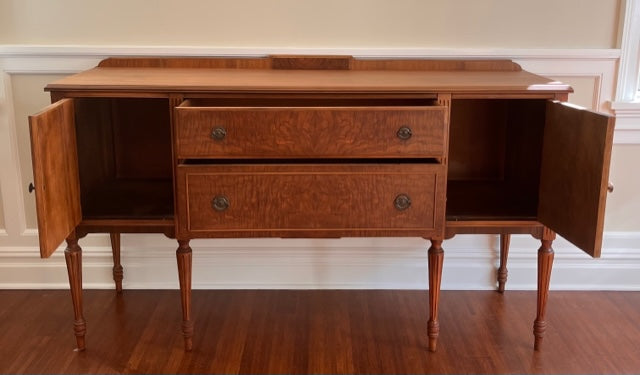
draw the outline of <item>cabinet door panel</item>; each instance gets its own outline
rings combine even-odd
[[[542,160],[538,214],[540,222],[568,240],[592,256],[599,257],[601,249],[604,216],[614,125],[614,118],[574,107],[560,102],[548,102],[547,106]]]
[[[64,99],[53,104],[38,114],[29,117],[32,156],[41,257],[49,257],[81,221],[81,213],[75,127],[74,120],[74,108],[72,99]]]

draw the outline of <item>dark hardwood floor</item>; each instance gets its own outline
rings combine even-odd
[[[551,292],[548,309],[548,330],[541,352],[533,352],[532,324],[535,312],[535,293],[508,291],[503,295],[486,291],[444,291],[441,296],[439,345],[436,353],[427,352],[427,291],[272,291],[193,291],[193,314],[196,326],[193,353],[184,353],[182,345],[178,291],[150,291],[126,290],[119,296],[113,291],[85,291],[85,315],[88,323],[87,352],[73,352],[75,341],[72,332],[72,308],[68,291],[5,291],[0,291],[0,373],[371,373],[640,373],[640,292]]]

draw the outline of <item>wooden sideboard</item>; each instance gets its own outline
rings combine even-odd
[[[421,60],[359,59],[348,56],[270,56],[258,58],[109,58],[95,68],[48,84],[53,104],[30,118],[34,178],[41,256],[48,258],[65,239],[68,245],[65,251],[75,316],[74,329],[79,349],[84,349],[86,326],[82,306],[82,276],[80,239],[89,232],[111,233],[116,289],[121,291],[120,233],[162,233],[178,241],[177,257],[186,351],[192,349],[191,288],[192,250],[188,244],[192,238],[416,236],[429,240],[429,349],[435,351],[439,329],[438,305],[443,258],[442,241],[462,233],[502,234],[500,289],[504,289],[509,234],[530,234],[542,241],[538,253],[538,308],[534,324],[535,348],[539,349],[545,329],[545,310],[553,259],[552,240],[560,234],[593,257],[600,256],[614,118],[565,104],[571,87],[524,71],[515,63],[504,60]]]

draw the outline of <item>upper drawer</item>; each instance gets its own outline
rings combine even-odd
[[[428,158],[443,157],[445,148],[445,120],[446,106],[414,106],[388,107],[382,106],[328,107],[197,107],[186,101],[175,110],[177,149],[177,158],[376,158]]]

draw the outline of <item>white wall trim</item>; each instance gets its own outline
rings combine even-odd
[[[343,55],[350,55],[362,57],[378,57],[382,56],[397,57],[424,57],[443,58],[465,56],[472,56],[476,58],[517,58],[521,57],[536,58],[569,59],[600,58],[620,58],[620,51],[616,49],[528,49],[498,48],[359,48],[333,48],[259,47],[252,48],[193,46],[102,45],[0,45],[0,56],[11,58],[20,57],[74,57],[85,58],[90,57],[101,58],[111,56],[265,56],[271,54],[307,54],[320,55],[324,54]]]
[[[194,254],[193,288],[199,289],[427,289],[427,241],[420,239],[382,239],[364,239],[374,246],[362,246],[358,239],[322,240],[311,246],[304,241],[275,239],[244,242],[229,240],[202,240],[192,243]],[[557,290],[640,290],[640,233],[606,233],[604,255],[599,259],[592,259],[561,238],[554,242],[555,257],[551,288]],[[445,257],[442,289],[490,290],[495,288],[495,277],[499,253],[498,236],[464,235],[444,242]],[[157,235],[123,235],[122,257],[125,273],[124,286],[128,289],[178,289],[175,255],[176,242]],[[0,251],[0,288],[35,288],[56,289],[68,287],[64,257],[60,250],[47,260],[38,259],[38,247],[17,247]],[[511,290],[535,290],[538,241],[528,236],[512,236],[507,288]],[[83,251],[84,283],[87,288],[112,289],[111,270],[111,251],[106,236],[94,235],[105,240],[103,246],[84,246]],[[250,246],[258,241],[263,245]]]
[[[49,46],[27,45],[0,45],[0,66],[6,73],[17,74],[72,73],[93,67],[102,59],[111,56],[235,56],[246,57],[279,54],[351,55],[361,58],[428,58],[445,59],[449,58],[496,59],[507,59],[529,61],[536,61],[544,66],[551,64],[547,70],[554,72],[553,64],[562,63],[566,66],[578,62],[611,62],[616,63],[620,56],[620,50],[616,49],[468,49],[386,48],[237,48],[154,46]],[[567,74],[572,71],[564,69]]]
[[[615,100],[611,105],[616,118],[616,133],[614,137],[614,142],[624,144],[640,144],[640,101],[638,101],[638,89],[640,69],[640,0],[625,0],[623,15],[623,23],[621,33],[621,43],[619,68]]]
[[[607,111],[615,90],[616,67],[621,53],[616,49],[562,49],[414,49],[410,48],[376,49],[345,48],[335,49],[180,47],[170,46],[62,46],[0,45],[0,147],[3,159],[12,161],[14,167],[2,168],[0,179],[6,230],[0,229],[0,288],[68,288],[66,271],[61,250],[46,260],[39,259],[37,231],[26,227],[16,140],[10,79],[13,74],[49,74],[72,73],[93,67],[105,56],[261,56],[271,54],[346,54],[360,57],[417,58],[510,58],[532,72],[553,77],[594,77],[593,107]],[[424,289],[426,285],[426,242],[417,239],[269,240],[194,240],[194,288],[329,288]],[[556,261],[552,289],[583,289],[640,290],[640,233],[606,233],[603,259],[593,260],[562,240],[556,241]],[[123,240],[123,258],[126,288],[177,288],[175,257],[175,241],[152,235],[124,235]],[[493,289],[498,243],[496,236],[459,236],[445,243],[444,289]],[[110,247],[106,236],[94,235],[80,241],[84,251],[84,281],[87,288],[112,288]],[[535,289],[535,274],[537,241],[525,236],[515,236],[511,243],[509,289]],[[640,144],[640,128],[633,124],[617,126],[615,142]]]
[[[640,102],[615,102],[611,104],[616,117],[616,132],[614,135],[614,143],[623,144],[640,144]]]
[[[638,84],[638,78],[640,71],[640,0],[625,0],[623,15],[623,21],[621,37],[620,62],[618,81],[615,100],[619,102],[630,102],[635,100],[637,96]]]

